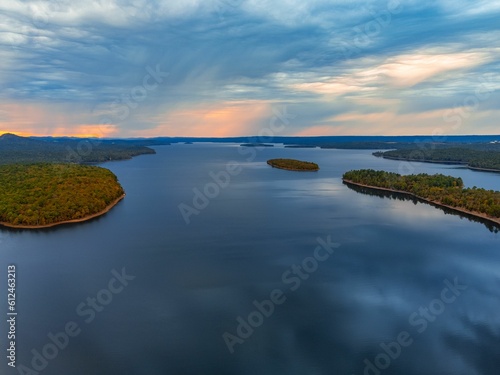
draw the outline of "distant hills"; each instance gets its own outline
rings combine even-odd
[[[277,134],[273,136],[249,136],[220,138],[210,137],[161,137],[145,139],[129,139],[133,141],[168,142],[167,143],[203,142],[226,143],[251,144],[260,143],[283,143],[289,145],[313,145],[323,147],[345,145],[364,145],[368,144],[375,145],[379,145],[383,144],[386,147],[391,144],[402,144],[431,143],[454,144],[471,144],[481,143],[500,142],[500,135],[460,135],[438,136],[313,136],[309,137],[289,136],[281,136]]]
[[[186,143],[205,142],[246,144],[279,143],[295,147],[313,147],[347,149],[397,150],[428,149],[444,149],[452,147],[462,147],[475,150],[500,151],[500,136],[488,135],[442,136],[438,138],[431,136],[328,136],[306,137],[286,137],[282,136],[266,137],[253,136],[220,138],[206,137],[168,137],[121,139],[108,139],[61,137],[23,137],[7,133],[0,136],[0,164],[42,162],[97,163],[112,160],[129,159],[137,155],[156,153],[150,146],[161,145],[168,145],[174,143]]]
[[[8,133],[0,135],[0,164],[23,163],[43,162],[84,163],[95,163],[113,160],[118,160],[129,159],[136,155],[147,154],[154,154],[156,151],[146,146],[159,143],[146,140],[125,141],[119,140],[105,140],[88,138],[86,139],[59,137],[23,137]]]

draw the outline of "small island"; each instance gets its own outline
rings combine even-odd
[[[0,166],[0,225],[15,228],[33,229],[50,227],[62,224],[80,222],[88,220],[104,214],[117,204],[125,195],[124,191],[117,178],[111,171],[101,167],[70,164],[45,164],[13,164]]]
[[[246,143],[239,145],[242,147],[274,147],[274,145],[273,144],[255,143]]]
[[[319,169],[318,164],[311,162],[295,160],[296,159],[271,159],[267,161],[267,164],[275,168],[283,169],[293,171],[318,171]]]
[[[388,191],[418,198],[423,201],[487,220],[496,224],[500,224],[500,192],[475,187],[471,188],[464,188],[462,179],[440,174],[431,175],[423,174],[402,176],[396,173],[366,169],[346,172],[343,176],[344,183],[377,190]]]

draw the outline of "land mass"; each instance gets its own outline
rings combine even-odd
[[[433,175],[423,174],[404,176],[391,172],[368,170],[347,171],[343,176],[344,183],[377,190],[394,192],[414,197],[432,204],[450,209],[486,220],[500,225],[500,192],[478,188],[464,188],[462,179],[440,174]]]
[[[275,146],[271,144],[257,143],[244,143],[239,146],[244,147],[273,147]]]
[[[50,164],[14,164],[0,166],[0,225],[16,228],[43,228],[68,223],[85,221],[104,214],[124,198],[125,194],[115,175],[110,171],[102,167],[70,164]]]
[[[0,135],[0,164],[25,163],[75,163],[79,164],[92,163],[97,163],[114,160],[124,160],[129,159],[135,156],[146,154],[156,154],[155,150],[147,146],[149,146],[169,143],[152,140],[130,140],[86,138],[51,137],[22,137],[12,134],[6,134]]]
[[[267,161],[267,164],[275,168],[277,168],[294,171],[318,171],[319,169],[318,164],[310,162],[305,161],[301,161],[293,159],[271,159]]]
[[[459,147],[433,148],[420,148],[400,149],[383,152],[374,152],[374,156],[395,160],[401,160],[413,162],[420,162],[463,165],[471,169],[476,170],[495,172],[500,172],[500,145],[496,144],[490,144],[490,145]]]

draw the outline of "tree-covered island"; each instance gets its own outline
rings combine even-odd
[[[379,190],[383,190],[410,195],[434,204],[447,207],[464,213],[482,218],[500,224],[500,192],[475,187],[471,188],[464,188],[462,179],[440,174],[430,175],[426,174],[422,174],[402,176],[396,173],[366,169],[367,170],[355,170],[347,172],[343,175],[343,181],[346,183]]]
[[[244,143],[239,146],[241,147],[274,147],[274,145],[273,144],[255,143]]]
[[[43,228],[65,223],[84,221],[105,213],[121,200],[125,194],[115,175],[110,171],[102,167],[70,164],[13,164],[0,166],[0,225],[19,228]]]
[[[271,159],[267,161],[267,164],[275,168],[277,168],[294,171],[318,171],[319,167],[318,164],[311,162],[295,160],[296,159]]]

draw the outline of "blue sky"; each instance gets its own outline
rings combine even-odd
[[[213,136],[255,135],[269,127],[277,113],[287,114],[286,126],[276,135],[365,135],[458,134],[498,134],[500,113],[500,1],[427,0],[409,1],[190,0],[178,1],[119,0],[99,1],[19,1],[3,0],[0,4],[0,131],[21,134],[135,137],[140,136]]]

